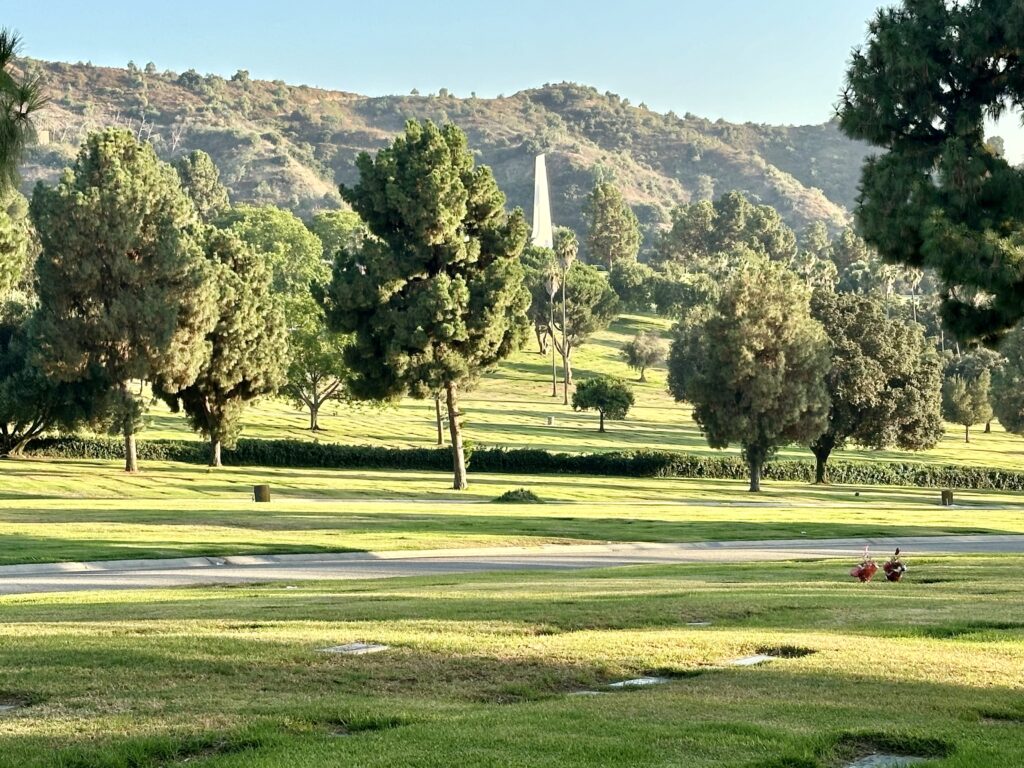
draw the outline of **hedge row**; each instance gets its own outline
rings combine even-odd
[[[574,474],[603,476],[747,479],[747,468],[740,458],[729,456],[707,456],[661,451],[612,452],[589,454],[565,454],[532,449],[478,448],[470,452],[471,471],[520,475],[545,474]],[[310,441],[241,439],[235,449],[222,451],[224,465],[272,467],[446,471],[452,467],[449,448],[418,448],[408,449],[316,443]],[[1024,473],[980,467],[908,463],[833,461],[829,463],[829,479],[835,483],[857,485],[891,485],[967,489],[1024,490]],[[123,459],[123,442],[116,438],[72,438],[39,439],[28,446],[26,455],[70,459]],[[139,461],[171,461],[204,465],[208,460],[208,447],[204,442],[155,440],[138,442]],[[812,483],[815,469],[811,461],[781,460],[771,462],[764,468],[765,479]]]

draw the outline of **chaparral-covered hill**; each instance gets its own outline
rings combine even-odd
[[[303,214],[340,204],[336,185],[355,181],[354,160],[360,151],[380,149],[411,117],[454,122],[465,130],[480,162],[490,165],[512,205],[531,208],[533,160],[538,152],[547,152],[555,222],[583,230],[582,208],[595,177],[612,176],[637,212],[648,237],[666,222],[673,206],[736,189],[777,208],[790,225],[798,228],[817,219],[837,227],[848,220],[866,148],[843,137],[833,123],[796,127],[715,122],[691,115],[660,114],[615,95],[572,83],[554,84],[492,99],[455,97],[443,89],[437,94],[375,97],[250,79],[243,70],[230,79],[196,73],[158,72],[154,66],[114,68],[29,60],[24,66],[46,78],[50,103],[40,117],[41,140],[29,153],[23,170],[26,190],[39,179],[53,180],[70,163],[87,131],[111,125],[125,125],[152,142],[165,159],[199,148],[211,154],[237,201],[277,204]]]

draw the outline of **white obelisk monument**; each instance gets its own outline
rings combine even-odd
[[[533,228],[531,242],[536,247],[553,248],[553,233],[546,166],[545,155],[541,154],[536,157],[535,172],[535,190],[533,214]]]

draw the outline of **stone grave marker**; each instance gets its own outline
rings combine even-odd
[[[376,653],[388,650],[389,646],[381,644],[356,642],[343,645],[334,646],[321,649],[323,652],[328,653],[344,655],[362,655]]]

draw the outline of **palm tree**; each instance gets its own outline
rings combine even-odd
[[[6,29],[0,29],[0,193],[16,186],[18,181],[17,168],[25,148],[35,140],[34,116],[45,103],[40,77],[28,78],[21,81],[16,80],[9,70],[21,47],[21,38],[15,33]]]

